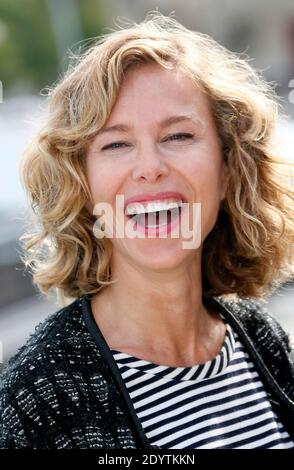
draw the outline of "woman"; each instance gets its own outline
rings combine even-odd
[[[187,30],[174,19],[151,12],[143,22],[104,36],[87,51],[52,90],[48,119],[23,156],[21,174],[38,222],[35,233],[28,235],[26,264],[32,268],[35,283],[44,294],[57,291],[65,305],[38,327],[27,342],[9,362],[2,375],[1,406],[1,448],[294,448],[293,359],[288,335],[260,303],[272,290],[293,275],[293,244],[294,224],[293,189],[281,179],[280,168],[289,168],[276,156],[273,138],[278,111],[274,92],[245,60],[226,50],[206,35]]]

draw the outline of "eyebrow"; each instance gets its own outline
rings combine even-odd
[[[179,122],[188,121],[192,121],[193,123],[202,125],[203,123],[198,119],[197,119],[190,115],[174,115],[176,116],[171,116],[164,119],[158,123],[159,127],[161,128],[165,128],[171,125]],[[130,126],[126,124],[118,124],[111,126],[102,128],[98,131],[96,135],[101,135],[105,133],[108,133],[116,131],[125,132],[125,133],[132,129],[132,126]]]

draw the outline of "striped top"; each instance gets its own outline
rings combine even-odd
[[[223,345],[218,355],[208,362],[188,367],[172,367],[159,365],[113,349],[111,350],[127,388],[135,410],[145,432],[151,443],[167,449],[201,449],[224,448],[246,449],[263,448],[276,449],[293,448],[294,444],[273,410],[255,367],[236,333],[220,313],[226,325],[226,333]]]

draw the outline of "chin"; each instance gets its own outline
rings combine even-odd
[[[177,246],[171,244],[168,246],[160,246],[154,244],[153,246],[149,245],[148,247],[141,247],[140,251],[134,250],[129,249],[128,255],[132,257],[135,260],[136,264],[140,264],[143,268],[152,270],[161,271],[171,270],[176,268],[182,264],[189,258],[191,258],[191,254],[192,250],[184,250],[179,243]]]

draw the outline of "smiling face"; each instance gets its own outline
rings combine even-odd
[[[201,252],[203,242],[215,224],[221,200],[224,196],[226,188],[226,168],[222,156],[215,126],[207,98],[200,90],[196,90],[190,79],[179,71],[167,70],[156,64],[148,64],[128,70],[113,109],[104,127],[89,145],[86,154],[86,174],[94,203],[104,202],[111,205],[115,214],[117,195],[123,195],[126,200],[142,194],[146,196],[168,191],[178,193],[169,199],[179,200],[181,196],[190,203],[201,203],[201,246],[195,250],[183,250],[181,232],[179,238],[165,237],[125,238],[113,238],[113,257],[144,268],[161,270],[172,268]],[[129,207],[134,210],[134,204]],[[149,203],[144,201],[145,207]]]

